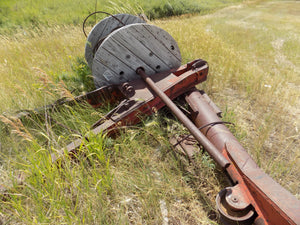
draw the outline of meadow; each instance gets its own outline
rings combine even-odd
[[[167,30],[178,43],[182,53],[183,63],[199,58],[206,60],[210,65],[209,79],[200,85],[223,111],[223,120],[232,122],[236,125],[230,128],[239,140],[262,169],[300,199],[300,134],[300,61],[299,56],[300,20],[298,15],[300,4],[296,1],[192,1],[151,1],[153,5],[145,1],[130,2],[125,6],[121,1],[107,2],[96,1],[83,4],[78,1],[1,1],[0,6],[0,103],[0,190],[9,189],[9,195],[2,194],[0,200],[0,224],[168,224],[213,224],[219,224],[214,201],[216,194],[227,185],[223,174],[206,153],[199,153],[195,159],[198,166],[191,165],[172,151],[167,139],[170,133],[186,132],[180,124],[166,117],[162,111],[147,119],[135,128],[129,128],[116,139],[109,138],[104,135],[92,136],[81,149],[76,161],[67,158],[57,166],[52,166],[50,153],[55,153],[79,136],[89,134],[89,126],[113,106],[95,110],[87,105],[67,106],[51,114],[51,121],[48,114],[18,121],[14,116],[18,110],[31,109],[48,104],[59,98],[80,94],[93,89],[92,78],[84,60],[85,38],[81,30],[82,19],[89,13],[101,8],[113,13],[123,12],[143,13],[154,19],[148,22]],[[94,21],[102,18],[98,15],[89,22],[88,30]]]
[[[139,0],[132,0],[126,1],[116,0],[112,1],[100,0],[90,0],[86,1],[74,0],[65,0],[61,1],[55,0],[50,1],[46,0],[2,0],[0,3],[0,33],[8,33],[15,32],[16,29],[23,30],[24,28],[37,29],[42,25],[47,27],[55,25],[79,25],[87,15],[95,11],[105,11],[111,13],[119,13],[123,12],[130,13],[145,13],[149,19],[155,19],[164,17],[173,16],[189,13],[205,13],[237,2],[241,2],[243,0],[210,0],[212,1],[200,0],[193,1],[187,0],[155,0],[151,1]],[[103,16],[96,15],[90,24],[92,24]]]

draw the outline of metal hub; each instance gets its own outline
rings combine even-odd
[[[216,204],[221,216],[221,220],[224,225],[231,225],[235,224],[244,225],[248,225],[252,224],[254,219],[255,213],[251,205],[245,201],[245,200],[242,194],[234,190],[234,187],[230,187],[224,189],[220,191],[216,198]]]

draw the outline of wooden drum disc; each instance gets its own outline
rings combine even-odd
[[[181,56],[180,51],[176,42],[172,37],[172,36],[162,29],[153,25],[140,23],[142,24],[132,24],[121,28],[111,33],[102,43],[99,47],[93,59],[92,72],[94,78],[95,86],[99,88],[106,85],[117,84],[136,79],[139,77],[136,73],[137,68],[143,67],[148,75],[166,71],[173,69],[177,69],[181,64]]]
[[[112,32],[117,29],[126,25],[137,23],[145,23],[145,21],[140,18],[139,17],[128,14],[118,14],[116,15],[107,17],[94,26],[87,38],[87,40],[85,48],[85,58],[88,63],[89,67],[92,68],[92,65],[95,51],[100,43]],[[116,19],[118,19],[123,22],[121,23]]]

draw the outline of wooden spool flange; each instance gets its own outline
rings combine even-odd
[[[139,77],[136,73],[137,68],[142,67],[149,76],[159,72],[169,71],[171,69],[177,69],[181,64],[181,56],[179,48],[172,36],[162,29],[153,25],[140,23],[141,24],[133,24],[125,26],[111,33],[102,43],[99,47],[93,59],[92,74],[94,78],[95,86],[99,88],[106,85],[117,84],[136,79]]]
[[[93,27],[87,38],[87,40],[85,48],[85,58],[88,63],[89,67],[92,68],[93,58],[94,58],[94,54],[101,43],[110,33],[117,29],[126,25],[137,23],[145,23],[145,21],[140,18],[139,17],[128,14],[116,14],[118,15],[109,16],[102,20]],[[122,23],[119,22],[121,21]]]

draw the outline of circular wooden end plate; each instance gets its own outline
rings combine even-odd
[[[88,63],[89,67],[92,68],[92,66],[94,55],[94,49],[97,45],[99,41],[103,40],[106,37],[113,31],[123,26],[119,21],[114,18],[115,17],[122,21],[125,25],[127,25],[137,23],[145,23],[145,21],[140,18],[139,17],[128,14],[118,14],[116,15],[107,17],[94,26],[88,36],[85,48],[85,58]]]
[[[179,48],[172,36],[162,29],[153,25],[147,24],[132,24],[119,29],[110,34],[103,42],[98,49],[93,60],[92,73],[94,78],[95,86],[99,88],[106,85],[117,84],[132,80],[137,79],[136,69],[140,67],[144,67],[146,74],[151,75],[160,72],[167,71],[171,69],[177,69],[181,64],[181,56]]]

